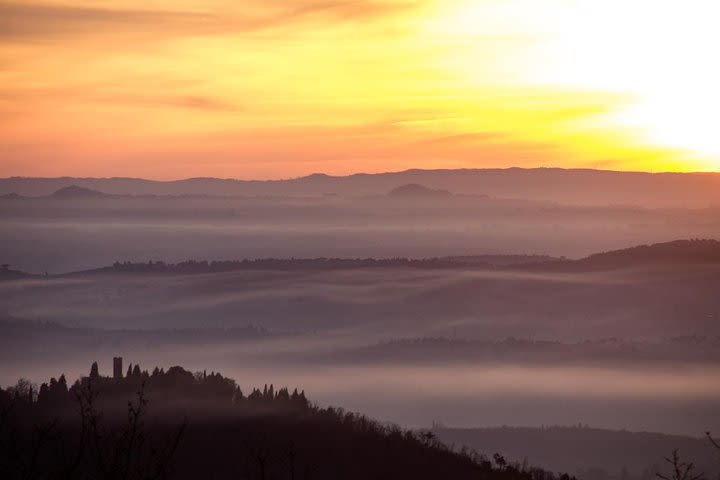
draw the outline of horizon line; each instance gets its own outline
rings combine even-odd
[[[394,175],[417,172],[467,172],[490,171],[533,171],[544,170],[548,171],[581,172],[618,173],[648,175],[720,175],[720,171],[661,171],[627,170],[606,169],[585,167],[523,167],[513,166],[511,167],[445,168],[410,168],[402,170],[397,170],[373,172],[358,172],[341,175],[334,175],[321,172],[315,172],[295,177],[259,179],[251,178],[202,176],[167,179],[148,177],[116,176],[73,176],[69,175],[55,176],[31,176],[15,175],[0,177],[0,181],[13,180],[54,180],[65,179],[88,180],[139,180],[163,183],[173,183],[194,180],[211,180],[245,182],[283,182],[294,181],[318,177],[337,179],[349,178],[359,176],[369,176]]]

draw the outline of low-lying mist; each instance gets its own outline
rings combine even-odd
[[[88,360],[99,359],[102,373],[109,375],[110,359],[119,354],[143,367],[176,365],[178,358],[190,369],[219,371],[236,379],[244,389],[267,383],[302,387],[321,405],[339,405],[351,411],[361,411],[373,417],[411,427],[429,427],[433,421],[454,427],[493,426],[538,426],[542,424],[573,425],[580,423],[602,428],[675,433],[699,437],[704,431],[720,429],[716,413],[720,400],[720,388],[716,380],[720,372],[720,363],[689,365],[685,363],[652,365],[614,362],[610,365],[523,364],[519,363],[498,364],[475,362],[432,365],[391,362],[334,364],[331,356],[323,363],[282,362],[264,362],[262,357],[232,355],[232,351],[242,351],[244,347],[241,343],[233,349],[227,346],[221,349],[166,346],[158,349],[104,346],[90,352],[70,352],[62,358],[39,356],[22,363],[24,375],[36,383],[58,374],[59,365],[70,379],[86,374]],[[18,367],[4,362],[0,368],[0,385],[15,383]]]
[[[109,329],[138,328],[224,328],[253,325],[275,333],[336,332],[361,341],[411,337],[436,336],[486,339],[512,337],[536,339],[580,340],[606,337],[652,338],[685,335],[720,335],[720,328],[716,320],[720,307],[716,288],[720,279],[719,266],[670,266],[598,271],[506,270],[459,268],[345,268],[329,270],[311,268],[269,269],[245,269],[231,272],[175,274],[104,272],[13,280],[0,283],[0,300],[4,314],[30,320],[53,321],[69,326]]]
[[[338,405],[409,426],[429,426],[434,419],[450,426],[542,425],[587,423],[597,427],[682,433],[697,436],[707,429],[720,428],[714,413],[720,401],[716,379],[720,371],[720,331],[716,320],[720,301],[716,294],[720,268],[703,265],[652,265],[608,270],[560,271],[548,267],[506,268],[292,268],[180,274],[117,270],[0,281],[0,298],[6,318],[0,325],[0,384],[14,383],[19,369],[36,382],[56,374],[59,366],[72,378],[83,373],[94,359],[107,369],[113,355],[149,367],[179,364],[196,370],[218,370],[248,386],[271,382],[305,388],[318,403]]]
[[[21,270],[39,273],[60,273],[100,267],[119,261],[161,260],[175,262],[190,259],[234,259],[268,257],[426,257],[494,253],[532,253],[558,256],[579,257],[600,251],[681,238],[707,238],[720,236],[720,222],[716,209],[692,210],[655,210],[630,207],[579,207],[511,200],[496,200],[479,197],[452,197],[436,199],[351,198],[331,197],[291,198],[109,198],[95,199],[0,199],[0,250],[4,253],[3,260]]]
[[[454,197],[417,201],[329,196],[308,198],[102,198],[98,200],[0,199],[0,252],[12,269],[41,274],[27,277],[15,272],[0,281],[0,385],[10,385],[23,375],[38,383],[63,372],[70,378],[81,376],[95,359],[107,375],[114,355],[147,368],[180,364],[190,369],[220,371],[247,387],[267,383],[303,387],[321,405],[333,404],[412,427],[429,427],[434,420],[453,427],[584,423],[603,428],[673,432],[696,436],[709,429],[719,430],[720,323],[720,266],[716,263],[627,263],[624,258],[607,265],[582,264],[577,268],[554,268],[550,258],[532,258],[533,265],[463,264],[449,266],[393,264],[319,267],[313,263],[190,272],[119,267],[77,273],[122,262],[217,260],[269,257],[413,258],[502,253],[578,257],[604,250],[678,238],[720,236],[717,210],[656,210],[627,207],[575,207],[474,197]]]

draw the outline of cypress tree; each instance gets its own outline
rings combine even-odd
[[[68,388],[66,378],[64,374],[61,374],[61,375],[58,381],[58,391],[64,394],[68,394]]]
[[[92,363],[90,374],[90,378],[95,379],[99,378],[99,370],[97,362],[96,361]]]

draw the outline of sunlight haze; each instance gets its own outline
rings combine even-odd
[[[558,166],[651,171],[711,171],[720,168],[718,125],[720,66],[713,58],[720,34],[715,25],[720,7],[713,1],[666,2],[486,0],[317,2],[306,0],[257,1],[54,1],[36,2],[0,1],[0,176],[128,176],[167,179],[201,176],[248,178],[286,178],[317,172],[340,174],[421,168],[457,168]]]

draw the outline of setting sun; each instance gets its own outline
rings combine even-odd
[[[629,102],[608,115],[607,123],[638,131],[638,141],[685,150],[695,158],[688,159],[688,168],[717,168],[720,155],[720,138],[717,134],[718,116],[720,109],[720,65],[714,59],[712,46],[720,44],[720,33],[714,23],[720,13],[720,8],[714,1],[666,2],[639,1],[635,2],[610,1],[604,2],[583,1],[565,7],[572,12],[560,27],[558,37],[550,42],[547,48],[549,65],[535,74],[541,79],[569,86],[579,85],[604,91],[613,91],[628,94]]]
[[[585,93],[580,98],[606,97],[606,111],[595,112],[570,129],[579,134],[607,135],[604,147],[609,149],[636,146],[667,148],[665,161],[673,158],[677,169],[717,169],[720,161],[720,136],[716,133],[720,108],[720,64],[713,60],[713,45],[720,45],[720,33],[714,24],[720,12],[716,2],[700,1],[681,3],[643,1],[633,2],[614,1],[596,2],[587,0],[572,2],[560,0],[541,2],[517,0],[512,2],[472,1],[444,2],[429,18],[432,31],[441,33],[465,46],[482,43],[488,35],[496,35],[499,48],[494,59],[497,70],[493,76],[484,71],[490,63],[471,53],[458,62],[462,74],[476,83],[494,84],[499,81],[530,91],[541,89]],[[643,152],[636,158],[624,159],[630,163],[642,162]]]

